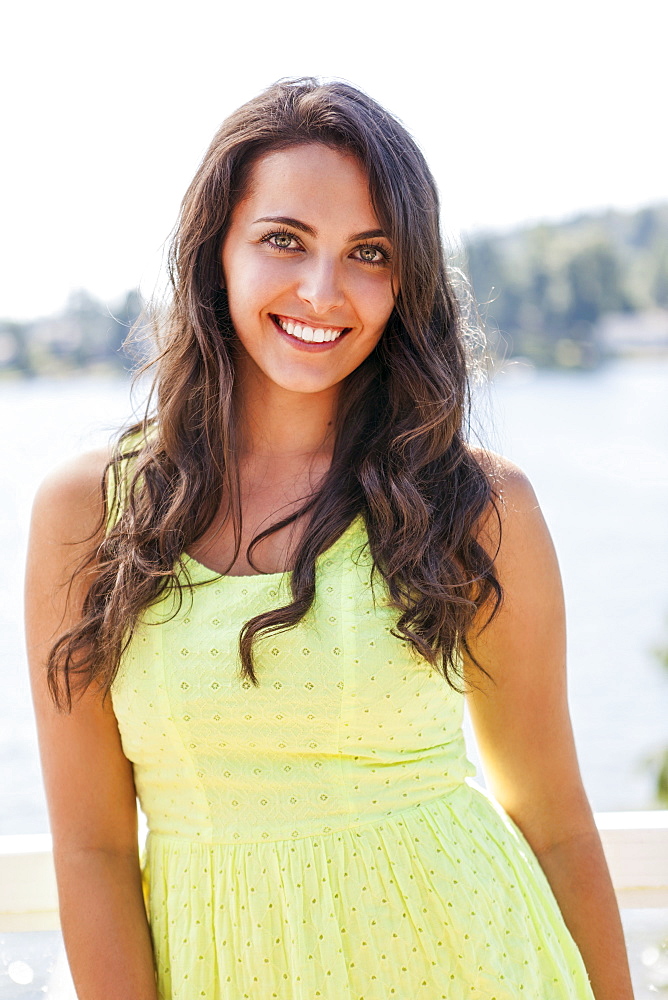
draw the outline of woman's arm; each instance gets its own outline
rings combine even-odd
[[[634,1000],[620,917],[601,843],[580,775],[567,703],[565,614],[561,580],[554,548],[532,487],[522,472],[503,458],[486,459],[488,473],[502,493],[500,508],[502,522],[501,547],[494,567],[504,590],[503,606],[490,625],[471,640],[472,652],[497,682],[491,683],[467,660],[466,671],[479,688],[467,696],[485,774],[491,792],[522,831],[538,859],[551,886],[568,927],[581,952],[597,1000]],[[493,516],[484,525],[478,540],[493,554],[498,542],[498,526]]]
[[[63,933],[78,1000],[157,1000],[150,936],[142,894],[138,854],[136,797],[131,766],[123,752],[112,704],[91,687],[80,699],[74,698],[71,714],[56,711],[47,688],[45,661],[53,641],[79,617],[87,584],[78,576],[68,598],[67,582],[72,569],[94,542],[83,542],[98,526],[103,505],[100,482],[107,455],[92,452],[50,475],[40,489],[34,503],[26,574],[26,628],[28,652],[44,779],[49,808]]]

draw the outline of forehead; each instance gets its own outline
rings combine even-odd
[[[250,169],[245,195],[237,207],[241,215],[276,215],[289,216],[311,223],[317,221],[304,215],[317,216],[333,221],[337,217],[349,224],[351,216],[360,222],[359,229],[378,227],[378,220],[371,200],[368,177],[363,167],[353,154],[318,143],[311,143],[269,152],[260,157]]]

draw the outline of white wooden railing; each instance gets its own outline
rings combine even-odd
[[[595,814],[620,908],[668,907],[668,811],[605,812]],[[56,883],[51,850],[51,839],[49,835],[0,836],[0,932],[51,930],[59,927]]]

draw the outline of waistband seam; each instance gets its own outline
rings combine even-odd
[[[394,809],[379,817],[331,830],[305,834],[294,837],[279,837],[271,839],[253,840],[237,840],[207,839],[194,836],[185,836],[148,830],[146,844],[156,840],[208,847],[242,847],[275,844],[290,844],[303,840],[313,840],[317,838],[330,838],[341,833],[351,833],[369,826],[381,826],[385,823],[399,820],[408,813],[442,803],[456,792],[468,787],[472,783],[467,779],[443,791],[439,795],[399,809]]]

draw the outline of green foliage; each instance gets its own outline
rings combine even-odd
[[[658,769],[656,784],[656,794],[659,804],[668,807],[668,749],[665,749]]]
[[[656,761],[656,778],[655,783],[657,799],[660,805],[668,807],[668,746],[659,755],[658,761]],[[655,649],[654,654],[655,658],[662,667],[668,671],[668,642],[666,644]]]
[[[499,331],[510,355],[524,354],[539,364],[586,367],[595,364],[606,349],[597,336],[600,321],[611,314],[638,314],[651,309],[668,309],[668,204],[631,213],[608,212],[600,215],[587,215],[562,223],[536,225],[507,233],[477,235],[467,240],[463,268],[468,271],[481,315],[490,329]]]

